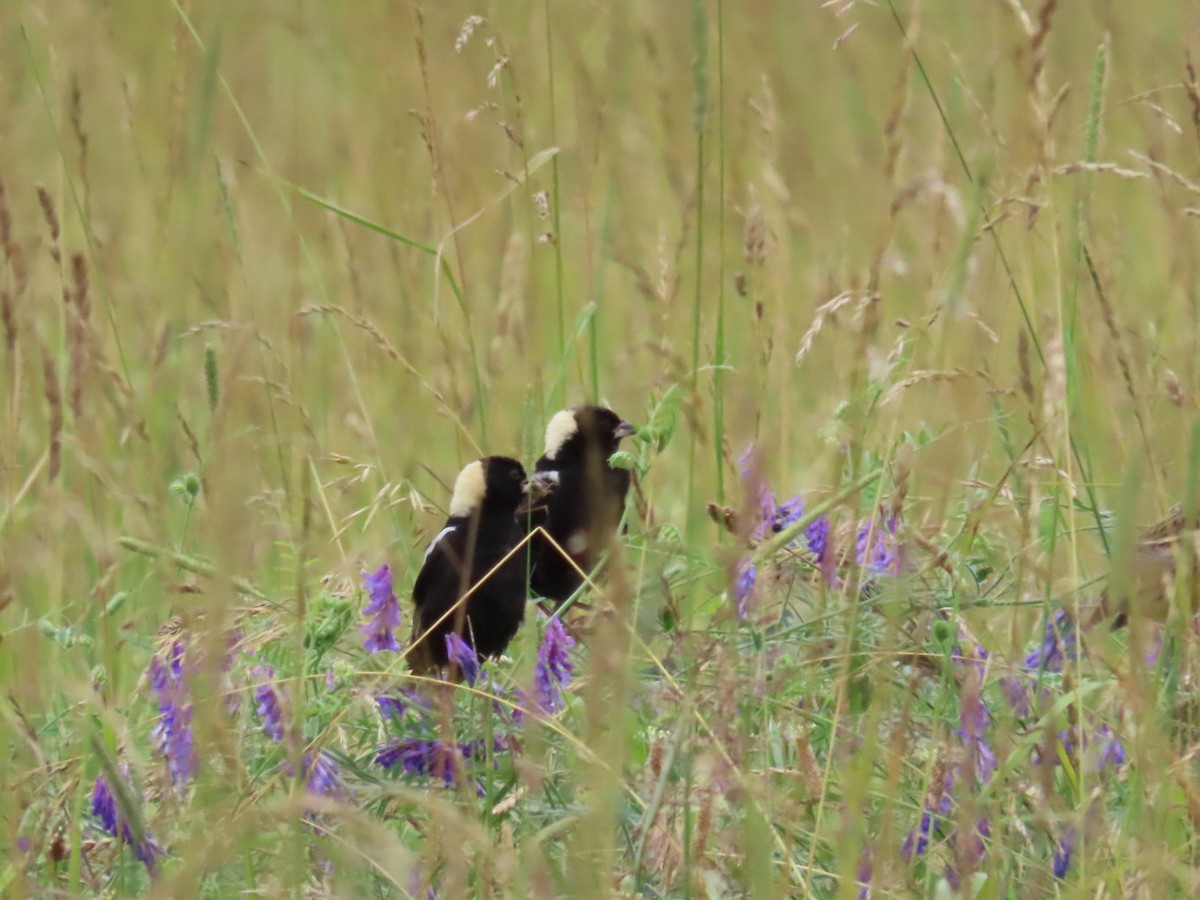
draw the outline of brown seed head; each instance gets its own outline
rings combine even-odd
[[[53,199],[44,185],[38,185],[36,189],[40,205],[46,222],[49,228],[51,241],[50,252],[53,259],[57,262],[62,261],[59,247],[60,225]]]

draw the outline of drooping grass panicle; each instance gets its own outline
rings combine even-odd
[[[59,242],[61,231],[60,223],[55,203],[48,189],[43,185],[38,184],[36,188],[37,195],[42,214],[48,228],[50,237],[49,252],[55,263],[61,263],[61,250]]]

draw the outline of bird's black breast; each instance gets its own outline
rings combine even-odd
[[[592,569],[616,532],[630,483],[630,472],[612,468],[605,462],[597,466],[587,466],[581,463],[553,468],[552,463],[543,467],[544,457],[536,467],[536,472],[555,471],[558,480],[543,502],[539,522],[558,547],[543,539],[533,539],[532,589],[543,596],[562,601],[571,595],[583,582],[575,567],[563,555],[564,551],[584,573]]]
[[[524,550],[508,555],[523,537],[523,531],[511,512],[507,514],[452,518],[446,522],[446,530],[429,551],[413,587],[414,615],[413,648],[409,654],[417,671],[446,663],[445,636],[456,629],[483,656],[496,656],[506,648],[523,620],[526,592],[525,578],[527,563]],[[470,598],[447,616],[461,597],[474,586]]]

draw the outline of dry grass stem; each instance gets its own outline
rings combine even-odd
[[[802,338],[795,359],[796,364],[801,363],[811,349],[813,342],[828,320],[835,316],[838,311],[852,302],[856,295],[852,292],[844,292],[832,298],[817,308],[811,325]]]

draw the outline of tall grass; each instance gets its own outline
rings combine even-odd
[[[1197,888],[1197,643],[1193,532],[1198,474],[1197,259],[1200,106],[1190,6],[1087,4],[637,4],[146,4],[118,0],[0,7],[0,749],[0,890],[7,895],[620,896],[1193,896]],[[596,399],[643,426],[620,459],[637,481],[609,567],[567,619],[571,648],[533,607],[510,655],[456,687],[412,677],[400,652],[364,648],[365,575],[388,565],[407,626],[407,595],[462,464],[487,452],[536,458],[545,421],[561,406]],[[1131,591],[1137,598],[1126,630],[1091,626]],[[1144,530],[1179,505],[1177,525]]]

